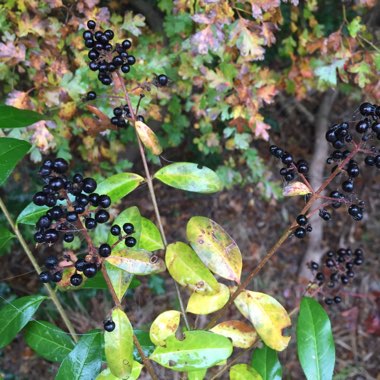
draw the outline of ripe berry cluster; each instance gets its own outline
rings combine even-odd
[[[294,232],[294,236],[295,236],[300,239],[304,238],[305,237],[307,232],[311,232],[312,231],[312,227],[311,224],[308,223],[309,221],[306,215],[301,214],[297,216],[296,221],[298,225]]]
[[[132,44],[130,40],[126,39],[121,43],[116,43],[114,47],[110,42],[114,37],[114,33],[112,30],[108,29],[103,32],[99,30],[95,31],[96,26],[96,22],[90,19],[87,23],[88,30],[83,31],[83,37],[85,46],[90,49],[88,56],[90,60],[89,67],[92,71],[99,71],[98,78],[104,85],[110,85],[112,82],[112,73],[119,69],[124,73],[128,73],[130,70],[130,66],[134,65],[136,61],[135,57],[126,52],[131,48]]]
[[[270,153],[275,157],[281,160],[282,163],[287,166],[280,169],[280,174],[286,182],[289,182],[296,178],[297,174],[307,174],[309,170],[309,166],[306,160],[300,160],[295,163],[292,155],[286,151],[279,147],[275,145],[270,145]]]
[[[137,242],[135,238],[133,236],[129,236],[135,233],[134,226],[132,223],[124,223],[122,227],[122,228],[125,233],[125,235],[123,235],[120,226],[116,224],[112,226],[110,231],[112,235],[120,237],[119,238],[119,242],[123,240],[124,240],[126,246],[130,248],[135,246]]]
[[[132,114],[131,113],[128,105],[120,105],[122,106],[115,107],[113,110],[113,115],[110,119],[111,123],[116,126],[122,128],[127,128],[129,125],[129,120],[127,120],[132,118]],[[143,116],[139,114],[136,118],[136,120],[144,122],[145,120]]]
[[[364,260],[363,250],[359,248],[353,251],[349,248],[341,248],[336,251],[329,251],[325,254],[322,267],[315,262],[311,262],[309,266],[312,271],[315,272],[315,279],[319,286],[323,286],[325,285],[330,289],[342,286],[346,286],[350,281],[356,275],[354,270],[355,266],[359,266],[363,264]],[[341,302],[341,297],[335,294],[335,297],[326,297],[324,300],[327,305]]]

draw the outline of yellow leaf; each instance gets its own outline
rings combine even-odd
[[[209,330],[215,333],[226,337],[231,339],[234,346],[241,348],[248,348],[256,341],[257,337],[257,333],[253,327],[243,322],[236,320],[231,320],[229,321],[225,321],[213,327],[213,328]]]
[[[152,153],[156,155],[160,155],[162,152],[162,147],[161,147],[157,137],[153,131],[144,123],[141,121],[136,121],[135,125],[137,133],[144,146],[152,152]]]
[[[150,333],[149,333],[151,341],[156,345],[163,346],[165,345],[165,342],[168,337],[175,334],[179,326],[180,320],[180,312],[175,310],[169,310],[160,314],[153,322],[150,328]]]
[[[230,380],[262,380],[262,376],[253,368],[246,364],[237,364],[233,366],[232,366],[230,370]]]
[[[194,314],[203,315],[209,314],[221,309],[228,301],[230,294],[227,286],[223,284],[220,284],[220,289],[218,293],[210,295],[203,294],[197,293],[193,293],[189,299],[186,311]]]
[[[310,189],[302,182],[297,181],[292,183],[291,183],[284,187],[283,191],[283,195],[286,196],[295,196],[306,195],[311,193]]]
[[[282,335],[282,330],[291,325],[291,321],[289,315],[280,303],[272,297],[263,293],[244,290],[239,295],[234,302],[236,306],[245,318],[246,317],[252,323],[261,339],[263,340],[266,345],[275,350],[280,351],[284,350],[289,345],[290,337]]]

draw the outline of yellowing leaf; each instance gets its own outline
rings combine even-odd
[[[232,366],[230,370],[230,380],[262,380],[262,378],[260,374],[253,368],[246,364],[237,364],[233,366]]]
[[[186,311],[194,314],[203,315],[209,314],[219,310],[227,303],[230,296],[229,290],[226,285],[219,283],[220,287],[219,291],[215,294],[208,295],[208,294],[193,293],[190,297],[187,307]]]
[[[151,340],[155,345],[164,346],[167,338],[172,335],[176,332],[179,326],[181,312],[174,310],[169,310],[160,314],[153,322],[151,326],[149,335]]]
[[[163,260],[150,252],[140,249],[120,249],[114,251],[110,257],[106,258],[106,262],[107,262],[129,273],[140,275],[145,275],[157,273],[165,271],[165,264]]]
[[[133,359],[133,329],[127,316],[121,309],[114,309],[112,313],[112,319],[115,324],[115,329],[111,332],[105,332],[104,338],[105,342],[105,354],[108,367],[113,375],[122,378],[128,378],[132,371]]]
[[[295,196],[306,195],[311,193],[310,189],[302,182],[297,181],[289,184],[284,187],[283,191],[283,195],[286,196]]]
[[[224,230],[224,229],[215,222],[205,217],[197,216],[191,218],[187,225],[187,237],[191,245],[204,264],[213,272],[224,278],[240,283],[240,279],[242,267],[242,259],[240,250],[235,242]]]
[[[290,337],[282,335],[282,330],[291,325],[291,321],[289,315],[280,303],[272,297],[263,293],[245,290],[238,295],[234,302],[236,306],[245,318],[246,317],[252,323],[261,339],[263,340],[266,345],[275,350],[280,351],[284,350],[289,345]]]
[[[231,339],[234,346],[241,348],[248,348],[256,341],[257,337],[257,333],[253,327],[243,322],[236,320],[231,320],[229,321],[225,321],[213,327],[210,331],[224,336]]]
[[[133,361],[133,365],[131,374],[128,378],[128,380],[136,380],[139,378],[143,365],[136,361]],[[96,378],[96,380],[120,380],[120,378],[112,374],[109,368],[105,368]]]
[[[162,152],[162,147],[161,147],[157,137],[153,131],[144,123],[141,121],[136,121],[135,125],[137,133],[140,139],[144,146],[148,149],[155,155],[160,155]]]
[[[186,244],[181,242],[169,244],[166,252],[165,259],[168,270],[173,279],[183,286],[187,286],[192,290],[199,293],[216,293],[219,289],[219,284],[215,278],[199,258],[193,250],[193,249]]]

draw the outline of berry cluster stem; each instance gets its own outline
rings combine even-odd
[[[147,162],[145,153],[144,148],[138,135],[136,131],[136,136],[138,143],[140,154],[143,164],[147,182],[149,191],[156,217],[160,232],[165,248],[168,246],[167,241],[161,218],[160,212],[158,206],[152,179]],[[127,91],[123,79],[118,72],[118,78],[121,85],[129,108],[131,113],[132,122],[135,129],[136,116],[133,109],[128,92]],[[185,324],[188,330],[192,330],[191,329],[187,316],[186,311],[180,290],[176,282],[173,280],[175,287],[182,314],[184,318]]]
[[[208,330],[213,327],[216,323],[225,313],[229,307],[243,290],[245,290],[251,281],[261,270],[287,239],[298,224],[295,220],[282,235],[279,239],[270,249],[256,267],[250,272],[246,278],[237,288],[223,308],[218,311],[204,329]],[[300,214],[306,214],[309,209],[311,208],[315,201],[321,197],[321,194],[325,189],[340,172],[344,167],[360,150],[360,144],[356,145],[350,154],[345,158],[313,194],[311,198],[303,208]]]
[[[18,228],[18,227],[14,222],[6,206],[0,197],[0,208],[3,212],[8,222],[26,254],[37,274],[41,273],[41,269]],[[50,297],[58,311],[70,334],[75,342],[78,342],[78,338],[74,328],[56,294],[52,288],[49,284],[44,284],[45,287]]]

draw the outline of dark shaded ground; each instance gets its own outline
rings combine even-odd
[[[326,250],[342,247],[363,247],[365,254],[365,263],[358,271],[353,283],[341,292],[343,303],[333,307],[326,307],[332,322],[337,352],[336,379],[378,379],[380,371],[379,357],[380,311],[380,287],[378,265],[378,253],[380,249],[380,200],[379,196],[380,178],[375,169],[363,176],[365,187],[363,198],[366,202],[366,220],[353,225],[343,208],[334,214],[333,220],[326,225],[324,243]],[[255,266],[301,208],[303,199],[288,199],[282,202],[267,202],[262,200],[253,185],[210,196],[194,196],[157,184],[156,189],[162,216],[169,242],[180,240],[185,241],[185,230],[188,219],[194,215],[207,216],[219,223],[237,242],[243,254],[245,274]],[[289,239],[278,253],[254,280],[250,288],[273,295],[290,311],[297,307],[306,287],[298,282],[297,275],[302,256],[306,249],[307,240]],[[21,336],[1,351],[0,364],[0,373],[13,374],[15,379],[53,379],[58,366],[40,359],[27,347]],[[141,278],[142,284],[128,300],[127,310],[133,326],[145,329],[156,315],[169,308],[176,307],[174,288],[169,277],[163,275],[165,294],[153,295],[147,278]],[[100,326],[105,314],[113,306],[103,292],[92,292],[90,297],[83,297],[79,294],[65,296],[68,312],[78,331],[83,332]],[[36,293],[40,287],[34,274],[23,274],[30,271],[31,267],[21,251],[15,247],[15,251],[0,258],[0,282],[9,277],[15,277],[5,281],[18,296]],[[293,339],[288,349],[280,355],[285,379],[303,379],[296,355],[295,339]],[[150,202],[147,187],[142,187],[129,196],[122,207],[137,205],[143,215],[154,220],[154,214]],[[303,146],[293,153],[298,156],[308,157],[312,148],[309,143],[310,129],[296,146]],[[279,141],[287,141],[285,148],[296,145],[292,132],[299,126],[295,125],[289,129],[285,128]],[[60,323],[53,309],[49,307],[44,308],[39,318]],[[243,318],[232,308],[228,317]],[[277,163],[271,161],[275,178],[278,170]],[[265,145],[260,143],[264,157],[268,157]],[[46,256],[48,252],[39,251],[38,257]],[[201,317],[200,323],[204,325],[208,318]],[[246,354],[240,362],[249,360]]]

